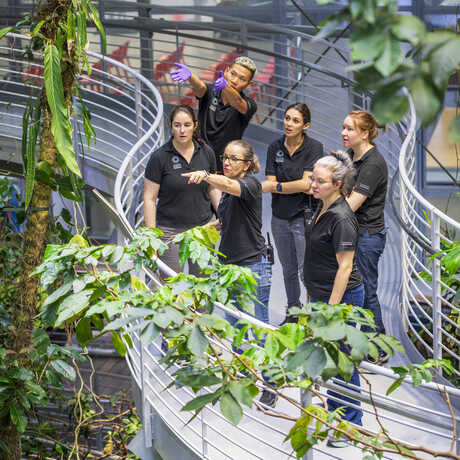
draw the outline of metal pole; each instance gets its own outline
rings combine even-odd
[[[300,393],[301,404],[304,408],[312,404],[312,393],[309,391],[301,388]],[[313,460],[313,448],[310,448],[307,452],[302,458],[302,460]]]
[[[154,78],[153,63],[153,31],[139,30],[140,48],[140,73],[146,78],[152,82]],[[138,13],[139,17],[146,20],[150,19],[150,14],[151,8],[149,4],[149,0],[139,0],[139,3],[142,3],[146,5],[139,8]]]
[[[442,335],[441,312],[442,307],[441,286],[441,270],[439,258],[434,258],[432,264],[432,298],[433,320],[433,359],[440,360],[442,357],[442,349],[441,345],[442,341]],[[440,251],[440,218],[435,212],[431,211],[430,215],[431,223],[431,238],[432,248],[436,251]],[[442,370],[439,368],[439,374],[442,375]]]
[[[142,418],[142,423],[144,435],[144,442],[146,448],[152,448],[152,435],[151,422],[150,405],[147,399],[146,394],[145,385],[144,362],[144,349],[143,345],[139,340],[140,352],[140,363],[141,385],[141,396]]]
[[[204,415],[206,411],[206,407],[201,411],[200,415],[202,430],[202,452],[203,458],[207,458],[208,456],[207,432],[207,424],[205,420],[205,416]]]

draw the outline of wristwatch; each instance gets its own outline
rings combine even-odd
[[[282,192],[282,185],[279,181],[276,186],[276,191],[278,192]]]

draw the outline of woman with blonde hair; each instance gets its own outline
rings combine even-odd
[[[375,139],[378,135],[378,126],[376,120],[370,113],[360,110],[356,110],[349,113],[343,123],[342,137],[344,146],[348,150],[357,173],[356,181],[353,190],[347,200],[351,208],[355,212],[359,225],[359,238],[356,253],[356,262],[363,278],[365,293],[364,307],[372,311],[378,333],[385,333],[385,328],[382,318],[381,308],[377,294],[378,280],[378,263],[384,249],[386,240],[386,232],[384,218],[384,211],[388,179],[388,169],[384,159],[377,149],[374,143]],[[378,363],[385,363],[389,357],[383,350],[379,350],[379,358]],[[367,328],[362,330],[370,332]]]

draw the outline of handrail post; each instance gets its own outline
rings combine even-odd
[[[144,348],[143,344],[139,339],[140,353],[140,367],[141,389],[141,396],[142,418],[142,427],[144,435],[144,442],[146,448],[152,448],[152,437],[151,422],[150,405],[146,397],[145,385],[144,364]]]
[[[432,262],[432,295],[433,327],[433,359],[438,360],[442,359],[442,335],[441,312],[442,308],[441,285],[441,268],[439,258],[434,258]],[[440,251],[440,218],[435,212],[431,211],[430,215],[431,221],[431,236],[432,248],[436,251]],[[439,374],[442,375],[441,369],[438,370]]]
[[[304,408],[312,404],[312,393],[308,390],[302,389],[301,388],[300,393],[301,406]],[[313,448],[310,448],[302,458],[302,460],[313,460]]]
[[[201,412],[200,414],[202,433],[202,454],[203,458],[207,458],[208,456],[207,432],[207,425],[205,419],[204,414],[206,410],[206,406]]]

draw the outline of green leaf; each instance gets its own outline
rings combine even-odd
[[[76,336],[80,346],[84,347],[93,339],[91,326],[91,322],[90,318],[85,317],[80,319],[77,325],[76,330]]]
[[[402,61],[402,54],[401,47],[399,41],[391,38],[391,36],[387,36],[385,39],[384,46],[382,53],[379,58],[375,62],[375,67],[384,77],[388,77],[396,70]]]
[[[430,84],[425,79],[419,78],[411,85],[410,91],[415,105],[416,112],[425,126],[432,122],[440,111],[443,102]]]
[[[45,46],[44,61],[44,76],[46,93],[49,106],[52,114],[51,129],[57,149],[71,172],[81,177],[81,173],[77,164],[71,136],[71,128],[68,110],[65,102],[63,89],[59,51],[52,43]]]
[[[346,326],[343,321],[339,320],[340,321],[333,321],[329,322],[326,326],[317,327],[313,327],[313,337],[317,338],[318,336],[324,340],[335,341],[343,339],[345,336]]]
[[[23,410],[15,401],[9,404],[10,417],[12,421],[16,426],[17,429],[20,434],[24,434],[28,421],[27,417]]]
[[[15,26],[9,26],[2,29],[0,29],[0,39],[4,37],[5,35],[14,30],[16,30],[17,27]]]
[[[460,115],[457,115],[452,121],[448,129],[448,139],[450,144],[460,143]]]
[[[118,330],[133,322],[135,318],[129,317],[120,317],[109,323],[104,327],[103,332]]]
[[[154,341],[159,335],[161,331],[160,330],[153,322],[149,322],[146,327],[142,330],[140,337],[142,342],[144,345],[148,345]]]
[[[220,392],[218,389],[216,392],[199,396],[193,399],[186,404],[182,407],[181,411],[195,411],[195,410],[199,411],[209,403],[214,401],[220,396]]]
[[[272,359],[276,357],[279,351],[279,343],[276,339],[272,333],[268,333],[265,340],[264,348],[268,356]]]
[[[112,344],[113,344],[115,348],[121,356],[125,356],[127,350],[126,346],[121,337],[116,331],[112,332]]]
[[[299,347],[298,347],[294,353],[289,353],[286,358],[286,371],[295,371],[298,367],[303,366],[303,364],[308,358],[313,351],[316,346],[311,342],[305,342]]]
[[[274,337],[283,345],[287,348],[291,350],[295,350],[296,348],[296,343],[293,338],[287,335],[286,335],[278,330],[273,333]]]
[[[377,2],[374,1],[376,0],[364,0],[363,10],[363,14],[364,18],[368,23],[373,24],[375,23],[377,13],[378,9]]]
[[[232,395],[231,393],[227,392],[222,395],[220,402],[220,409],[222,413],[232,424],[237,425],[242,418],[243,412],[241,406],[238,402]]]
[[[460,66],[460,37],[455,37],[431,53],[430,58],[430,65],[433,81],[436,86],[441,89],[445,88],[450,77]]]
[[[338,358],[338,369],[339,373],[346,381],[350,380],[353,374],[354,370],[354,366],[352,360],[344,353],[340,351],[338,353],[339,360]]]
[[[187,343],[190,350],[193,354],[200,357],[204,354],[206,349],[208,345],[208,341],[198,325],[199,324],[195,324],[190,335]]]
[[[90,16],[92,20],[98,29],[103,41],[103,53],[106,54],[106,38],[105,31],[102,24],[100,20],[99,14],[97,10],[94,6],[91,0],[87,0],[87,3],[90,9]]]
[[[55,290],[47,297],[43,303],[43,304],[42,308],[55,302],[63,296],[65,295],[72,290],[73,284],[73,280],[72,280],[65,283]]]
[[[68,364],[66,361],[58,359],[59,360],[52,360],[50,364],[57,373],[63,377],[70,380],[74,381],[76,377],[76,373],[74,367]]]
[[[236,400],[241,403],[249,407],[252,407],[252,397],[251,393],[248,389],[244,382],[238,381],[233,381],[229,383],[228,387],[231,393]]]
[[[387,396],[397,389],[402,383],[404,379],[400,378],[396,380],[390,385],[391,386],[387,389],[386,394]]]
[[[392,123],[401,120],[409,109],[409,103],[407,97],[404,95],[398,95],[398,88],[393,87],[385,87],[377,91],[372,97],[371,110],[378,121],[383,125]]]
[[[391,29],[393,33],[398,39],[402,40],[406,40],[414,46],[420,44],[423,40],[426,34],[426,30],[425,26],[421,20],[415,16],[406,14],[399,14],[394,17],[391,25]]]
[[[85,290],[71,295],[65,298],[59,307],[57,320],[55,326],[58,327],[64,324],[65,321],[78,315],[87,307],[89,303],[89,299],[93,291]]]
[[[355,327],[347,325],[346,330],[347,342],[351,345],[352,349],[352,354],[354,352],[358,354],[361,359],[368,354],[369,348],[369,343],[366,335]]]
[[[315,346],[308,358],[303,364],[303,368],[310,379],[313,380],[318,377],[326,366],[327,360],[326,354],[323,348]]]
[[[385,34],[379,29],[371,27],[367,29],[357,29],[353,31],[350,37],[350,44],[352,48],[351,57],[353,61],[360,60],[369,60],[377,58],[381,53],[383,49],[385,41]]]

